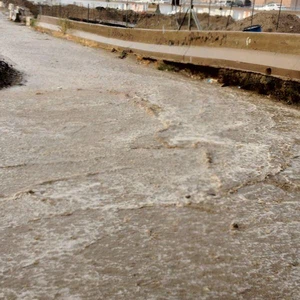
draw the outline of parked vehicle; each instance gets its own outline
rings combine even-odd
[[[252,2],[249,0],[236,0],[232,1],[229,0],[225,1],[220,1],[220,6],[235,7],[248,7],[252,5]]]
[[[279,5],[281,4],[271,2],[272,3],[268,3],[267,5],[260,7],[257,8],[257,10],[264,10],[269,11],[276,10],[280,10],[280,8],[281,6],[281,11],[282,10],[286,9],[286,7],[282,6]]]
[[[244,0],[244,6],[247,7],[251,7],[252,6],[252,2],[249,0]]]
[[[229,6],[227,7],[233,6],[234,2],[235,1],[226,1],[225,6]]]
[[[244,6],[244,1],[240,0],[236,0],[233,5],[233,6],[240,7],[244,7],[245,5]]]
[[[220,7],[225,6],[226,6],[226,2],[228,1],[224,0],[221,0],[217,3]]]

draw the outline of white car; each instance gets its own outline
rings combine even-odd
[[[280,10],[280,4],[274,3],[270,3],[262,7],[258,7],[257,10],[264,10],[269,11],[276,10]],[[281,6],[281,10],[283,10],[286,8],[283,6]]]

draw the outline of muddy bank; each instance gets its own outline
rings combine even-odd
[[[299,105],[300,101],[300,86],[299,82],[288,80],[282,80],[282,79],[270,76],[247,72],[237,71],[236,70],[220,69],[219,72],[219,82],[225,85],[238,86],[242,89],[254,91],[264,95],[269,95],[273,98],[277,100],[285,102],[288,104],[295,104]]]
[[[21,79],[21,74],[11,66],[3,60],[0,57],[0,89],[14,85],[20,83]]]
[[[262,95],[268,95],[277,100],[288,104],[299,105],[300,103],[300,82],[285,80],[275,77],[249,72],[204,66],[198,66],[191,64],[183,64],[166,61],[156,63],[159,70],[166,71],[178,72],[196,79],[207,79],[212,82],[219,82],[223,87],[228,86],[236,86],[242,89],[256,92]]]

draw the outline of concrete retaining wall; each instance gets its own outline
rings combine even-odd
[[[68,21],[69,28],[68,34],[79,38],[93,41],[104,47],[115,47],[121,49],[130,49],[134,52],[142,55],[154,58],[221,68],[226,68],[258,73],[268,75],[277,76],[286,79],[300,81],[300,35],[272,33],[232,32],[217,31],[211,32],[166,31],[118,28],[72,21]],[[49,30],[60,31],[60,19],[47,16],[40,16],[38,22],[38,26]]]
[[[137,29],[131,29],[103,26],[102,25],[71,21],[73,29],[89,32],[106,37],[129,41],[133,41],[150,44],[184,46],[182,45],[195,46],[228,47],[232,48],[252,50],[258,50],[289,54],[295,54],[300,55],[300,35],[293,34],[271,33],[251,33],[227,31],[219,31],[209,32],[204,31],[200,32],[180,31],[169,31]],[[40,22],[42,22],[57,25],[59,20],[58,18],[46,16],[40,16]]]

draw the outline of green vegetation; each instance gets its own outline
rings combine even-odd
[[[33,18],[31,19],[30,20],[30,26],[32,27],[36,27],[37,21],[38,20]]]
[[[60,31],[65,35],[69,29],[71,29],[72,26],[70,21],[67,19],[60,19],[58,23],[58,24],[60,27]]]
[[[177,67],[176,69],[176,65],[175,67],[174,65],[163,62],[162,63],[161,61],[157,67],[158,70],[163,71],[177,72],[179,71]]]

